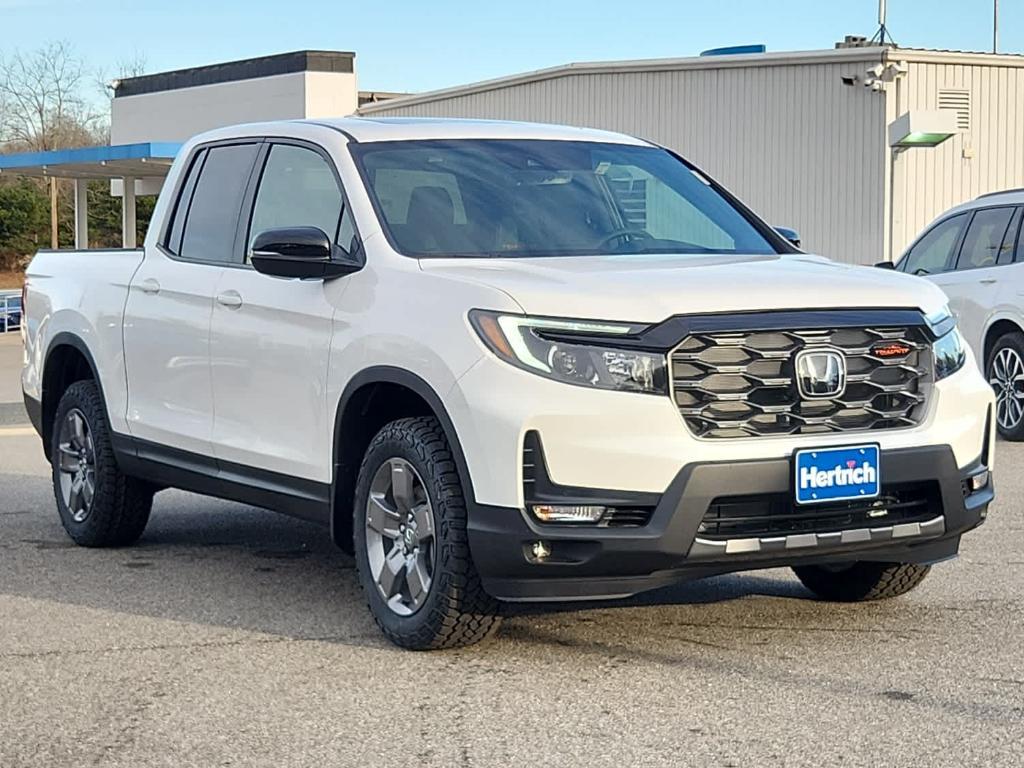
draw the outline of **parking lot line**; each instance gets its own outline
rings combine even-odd
[[[0,438],[7,437],[19,437],[35,435],[35,430],[30,426],[18,426],[14,427],[0,427]]]

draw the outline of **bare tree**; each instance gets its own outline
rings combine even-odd
[[[85,67],[67,42],[54,42],[28,53],[16,52],[6,59],[0,59],[0,134],[4,147],[25,151],[41,151],[94,144],[98,141],[95,126],[97,119],[83,96]],[[59,182],[52,177],[48,179],[51,219],[51,246],[57,248],[59,241]]]
[[[109,70],[102,68],[96,69],[96,84],[102,93],[109,98],[113,98],[118,84],[120,80],[141,76],[145,74],[148,68],[148,64],[145,55],[137,49],[132,55],[118,60],[114,67],[114,77],[109,76]]]
[[[101,97],[107,100],[112,100],[115,96],[119,82],[125,79],[140,76],[146,73],[147,64],[144,54],[137,50],[130,56],[118,60],[113,69],[115,75],[111,77],[110,70],[101,67],[94,70],[94,85]],[[110,112],[106,111],[101,117],[94,121],[91,127],[96,137],[108,142],[110,138]]]
[[[93,143],[92,126],[96,119],[83,96],[84,66],[67,42],[54,42],[28,53],[16,52],[5,60],[0,61],[0,102],[4,103],[0,117],[0,132],[7,141],[31,150],[47,150]]]

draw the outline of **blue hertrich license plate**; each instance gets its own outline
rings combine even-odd
[[[798,504],[809,504],[878,497],[880,489],[880,455],[879,446],[874,444],[835,448],[798,450],[794,457],[795,486],[795,499]]]

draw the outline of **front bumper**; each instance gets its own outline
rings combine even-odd
[[[994,404],[993,391],[970,358],[960,371],[932,385],[927,413],[919,426],[900,429],[739,439],[701,439],[691,435],[671,398],[575,387],[546,379],[510,366],[491,355],[484,355],[443,398],[466,458],[476,501],[483,505],[510,508],[523,508],[522,453],[526,434],[534,430],[542,437],[552,479],[563,485],[585,488],[609,488],[637,493],[663,494],[683,467],[696,462],[704,463],[788,459],[797,449],[837,447],[863,441],[878,442],[884,451],[939,445],[951,448],[958,467],[965,468],[978,458],[984,441],[993,437],[985,432],[985,417]]]
[[[993,496],[992,481],[973,493],[964,481],[986,467],[990,453],[986,448],[974,465],[961,470],[949,445],[884,450],[880,458],[884,492],[889,484],[935,483],[938,489],[926,521],[889,526],[884,521],[836,532],[731,539],[741,545],[700,537],[697,532],[712,501],[726,494],[733,496],[791,493],[792,472],[789,459],[690,463],[682,468],[657,500],[648,523],[638,528],[605,528],[539,524],[520,509],[472,504],[469,515],[470,546],[486,589],[497,598],[507,600],[601,599],[627,596],[683,580],[736,571],[803,564],[863,561],[930,563],[956,556],[961,535],[982,523]],[[539,561],[533,555],[533,544],[542,540],[551,554]]]

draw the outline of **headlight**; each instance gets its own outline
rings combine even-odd
[[[539,318],[477,310],[472,310],[469,316],[474,329],[487,347],[506,362],[533,373],[565,383],[612,390],[661,394],[666,392],[666,356],[662,354],[614,347],[613,337],[637,333],[644,327],[628,324]],[[593,336],[593,343],[588,343],[587,335]]]
[[[936,341],[933,345],[933,351],[936,381],[947,377],[961,368],[966,360],[965,342],[958,328],[954,328]]]
[[[931,314],[926,316],[926,321],[936,338],[941,338],[954,328],[956,321],[949,308],[948,303],[936,311]]]

